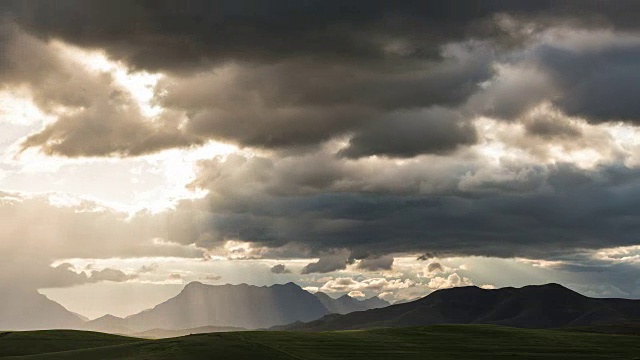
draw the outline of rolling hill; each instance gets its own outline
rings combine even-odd
[[[146,359],[150,360],[171,359],[229,359],[299,360],[364,359],[368,360],[385,359],[541,359],[638,359],[640,352],[640,342],[636,336],[597,334],[550,330],[519,329],[489,325],[442,325],[438,326],[313,333],[301,332],[246,332],[202,334],[161,340],[146,340],[83,332],[58,332],[12,333],[0,338],[0,357],[14,355],[11,359],[53,360],[98,359]]]
[[[48,353],[53,353],[117,345],[131,343],[141,341],[139,339],[95,332],[71,330],[43,330],[39,331],[26,331],[0,332],[0,358],[18,356],[24,356]]]
[[[202,327],[187,329],[170,330],[166,329],[154,329],[148,330],[141,332],[136,333],[128,334],[128,336],[139,338],[150,339],[160,339],[185,336],[196,334],[212,333],[227,332],[234,332],[247,331],[243,328],[231,327],[226,327],[206,326]]]
[[[342,315],[332,314],[308,323],[296,323],[277,329],[292,330],[317,331],[363,329],[381,327],[419,326],[441,324],[491,324],[527,328],[552,328],[606,324],[640,323],[640,300],[590,298],[577,293],[557,284],[549,284],[537,286],[526,286],[522,288],[505,288],[494,290],[487,290],[472,286],[439,290],[421,299],[412,302]]]

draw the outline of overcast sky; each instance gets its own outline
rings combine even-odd
[[[557,282],[588,295],[640,298],[640,52],[639,2],[633,1],[259,1],[57,1],[0,1],[0,290],[5,291],[37,291],[90,318],[109,313],[122,316],[145,309],[177,293],[186,282],[270,284],[294,281],[311,291],[383,297],[391,302],[425,295],[438,288],[469,285],[492,287]]]

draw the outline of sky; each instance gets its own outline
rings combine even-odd
[[[124,316],[144,310],[178,293],[189,282],[267,285],[292,281],[312,292],[362,297],[379,296],[391,302],[424,296],[437,289],[471,285],[488,288],[557,282],[589,296],[640,298],[640,28],[636,19],[640,4],[634,1],[400,1],[181,1],[5,0],[0,7],[0,290],[14,293],[39,291],[71,310],[93,319],[107,313]]]

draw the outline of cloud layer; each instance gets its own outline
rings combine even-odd
[[[0,225],[1,251],[13,256],[0,267],[4,283],[23,275],[31,288],[50,283],[63,285],[96,281],[128,281],[132,275],[110,268],[81,275],[64,266],[51,270],[52,261],[72,257],[185,256],[202,257],[233,251],[233,259],[314,259],[300,269],[301,275],[338,272],[354,267],[365,272],[393,271],[395,254],[431,254],[423,257],[480,256],[572,262],[571,272],[594,260],[578,257],[582,252],[637,246],[639,155],[640,30],[635,19],[638,2],[568,1],[406,1],[396,4],[366,1],[318,1],[265,3],[258,1],[108,1],[26,1],[0,3],[0,91],[26,93],[30,102],[50,119],[14,144],[23,152],[36,151],[69,159],[139,157],[177,148],[195,149],[214,140],[237,146],[237,152],[200,161],[188,189],[202,195],[175,201],[176,206],[161,213],[120,214],[90,202],[63,208],[46,201],[46,197],[6,194],[0,208],[9,225]],[[471,283],[464,274],[448,272],[437,260],[429,261],[424,272],[432,275],[428,287],[434,289]],[[370,291],[379,283],[337,277],[321,286],[325,291]],[[284,277],[295,273],[284,263],[271,264],[269,273]],[[33,262],[33,273],[19,275],[21,261]],[[387,292],[400,285],[392,282],[375,289]]]

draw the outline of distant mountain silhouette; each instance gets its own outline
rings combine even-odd
[[[87,330],[121,334],[141,333],[145,336],[159,337],[167,335],[164,331],[186,333],[191,329],[213,327],[218,328],[255,329],[287,324],[297,321],[310,321],[331,313],[347,313],[386,306],[390,304],[376,297],[360,301],[347,295],[334,299],[323,293],[311,294],[293,283],[261,287],[243,284],[237,285],[206,285],[199,282],[193,282],[185,286],[180,294],[152,308],[126,318],[121,318],[109,315],[87,322],[82,329]]]
[[[329,313],[323,304],[312,294],[304,290],[294,283],[259,287],[244,284],[216,286],[193,282],[186,286],[178,295],[150,309],[134,315],[127,317],[121,326],[129,328],[135,331],[142,331],[152,329],[184,329],[208,326],[227,326],[251,329],[262,328],[291,323],[297,321],[309,321],[317,319]]]
[[[89,318],[86,317],[80,314],[73,312],[72,312],[73,314],[84,322],[86,322],[90,321]]]
[[[373,297],[365,300],[359,300],[349,296],[350,295],[344,295],[336,299],[333,298],[322,292],[317,292],[315,295],[330,313],[344,314],[356,311],[361,311],[388,306],[389,303],[377,297]]]
[[[312,322],[291,324],[277,329],[314,331],[359,329],[379,327],[393,327],[444,324],[492,324],[526,328],[554,328],[570,326],[585,326],[603,324],[640,323],[640,300],[589,298],[557,284],[538,285],[519,288],[505,288],[493,290],[482,289],[474,286],[439,290],[421,299],[412,302],[390,306],[383,308],[351,313],[343,315],[332,314]]]
[[[123,318],[118,317],[111,315],[105,315],[101,317],[87,322],[86,322],[83,327],[84,330],[94,331],[115,334],[129,334],[134,331],[127,326],[128,321]]]
[[[387,301],[382,299],[376,296],[367,299],[361,300],[360,299],[360,303],[365,305],[368,309],[373,309],[385,307],[390,305],[391,304]]]
[[[24,290],[15,292],[3,292],[0,296],[0,330],[28,330],[51,329],[74,329],[81,328],[84,322],[80,317],[65,308],[56,302],[49,299],[36,291],[28,291]]]

